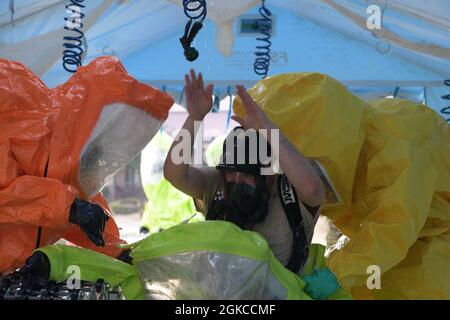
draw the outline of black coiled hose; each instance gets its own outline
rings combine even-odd
[[[256,31],[262,35],[256,38],[257,41],[261,41],[263,45],[258,45],[255,54],[256,58],[254,64],[254,72],[258,75],[262,76],[263,79],[267,77],[269,71],[270,63],[271,42],[272,26],[272,14],[270,10],[265,7],[265,0],[262,0],[262,5],[259,10],[261,17],[257,20]]]
[[[183,0],[183,2],[184,12],[187,17],[194,20],[199,19],[202,23],[205,18],[206,18],[207,12],[206,0]]]
[[[450,124],[450,94],[448,94],[440,97],[443,98],[441,99],[448,100],[449,105],[443,107],[440,111],[441,114],[443,115],[447,122],[448,123]],[[450,79],[444,81],[444,85],[450,87]]]
[[[71,31],[75,34],[72,36],[65,36],[63,46],[65,50],[63,52],[63,68],[67,71],[73,73],[82,65],[84,50],[83,46],[87,47],[83,30],[83,23],[80,21],[86,16],[82,11],[86,6],[82,3],[86,0],[70,0],[70,3],[65,6],[68,13],[71,13],[71,17],[64,17],[66,24],[64,29]]]
[[[14,17],[15,11],[15,4],[14,0],[10,0],[9,3],[10,18],[12,26],[15,27]]]

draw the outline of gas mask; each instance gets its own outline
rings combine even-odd
[[[225,186],[225,198],[221,201],[219,201],[217,209],[222,211],[223,219],[234,223],[243,229],[251,229],[254,224],[262,222],[266,217],[268,209],[268,194],[266,188],[266,178],[258,175],[256,185],[251,185],[240,183],[227,182]]]
[[[266,183],[266,176],[261,175],[261,169],[269,166],[260,158],[260,154],[271,154],[270,144],[255,130],[246,132],[243,127],[236,127],[226,138],[223,145],[222,159],[216,168],[224,174],[225,170],[235,171],[253,175],[256,177],[256,185],[238,184],[231,182],[225,183],[224,190],[215,196],[214,200],[208,211],[207,219],[214,220],[224,220],[232,222],[237,225],[242,229],[250,230],[254,224],[262,222],[267,215],[269,198]],[[265,150],[259,148],[265,144]]]

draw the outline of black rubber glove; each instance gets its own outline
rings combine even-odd
[[[24,285],[34,288],[41,288],[46,286],[49,280],[50,276],[50,270],[51,266],[48,257],[42,252],[36,250],[26,261],[26,265],[17,272],[23,276]]]
[[[82,230],[95,245],[97,246],[104,247],[105,243],[102,235],[104,231],[107,220],[108,221],[109,217],[106,213],[100,206],[81,199],[76,199],[73,203],[70,212],[70,216],[69,221],[75,224],[79,225]]]

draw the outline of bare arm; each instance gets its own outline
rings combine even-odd
[[[190,75],[185,75],[185,91],[187,104],[188,116],[182,128],[175,139],[170,149],[164,164],[164,177],[175,187],[185,193],[197,199],[202,199],[203,195],[211,168],[201,168],[195,167],[185,161],[178,163],[181,161],[173,161],[181,155],[177,152],[181,149],[179,143],[186,145],[185,150],[189,149],[191,154],[195,138],[194,131],[195,121],[201,121],[211,109],[212,105],[212,94],[213,86],[209,85],[205,90],[201,73],[196,77],[194,70],[191,70]],[[182,141],[186,139],[189,141]]]
[[[291,183],[295,188],[300,199],[307,205],[311,207],[316,207],[320,205],[324,202],[325,194],[325,190],[319,177],[310,163],[287,139],[279,130],[279,155],[280,165]],[[245,119],[233,115],[233,119],[238,122],[246,129],[252,128],[257,130],[261,129],[265,129],[269,130],[268,139],[269,143],[272,143],[270,133],[270,129],[278,129],[272,121],[267,116],[257,103],[253,100],[244,87],[237,85],[238,93],[244,104],[247,115]]]
[[[279,135],[279,144],[280,148],[279,151],[280,165],[291,183],[295,188],[298,194],[298,197],[306,204],[311,207],[315,207],[319,206],[324,202],[325,196],[325,191],[321,181],[318,175],[310,163],[284,136],[280,130]],[[271,140],[269,133],[269,141]],[[277,127],[273,126],[274,130]]]

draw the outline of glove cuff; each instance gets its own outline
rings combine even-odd
[[[74,202],[72,204],[70,209],[69,218],[69,222],[76,224],[76,219],[77,209],[79,200],[77,197]]]

